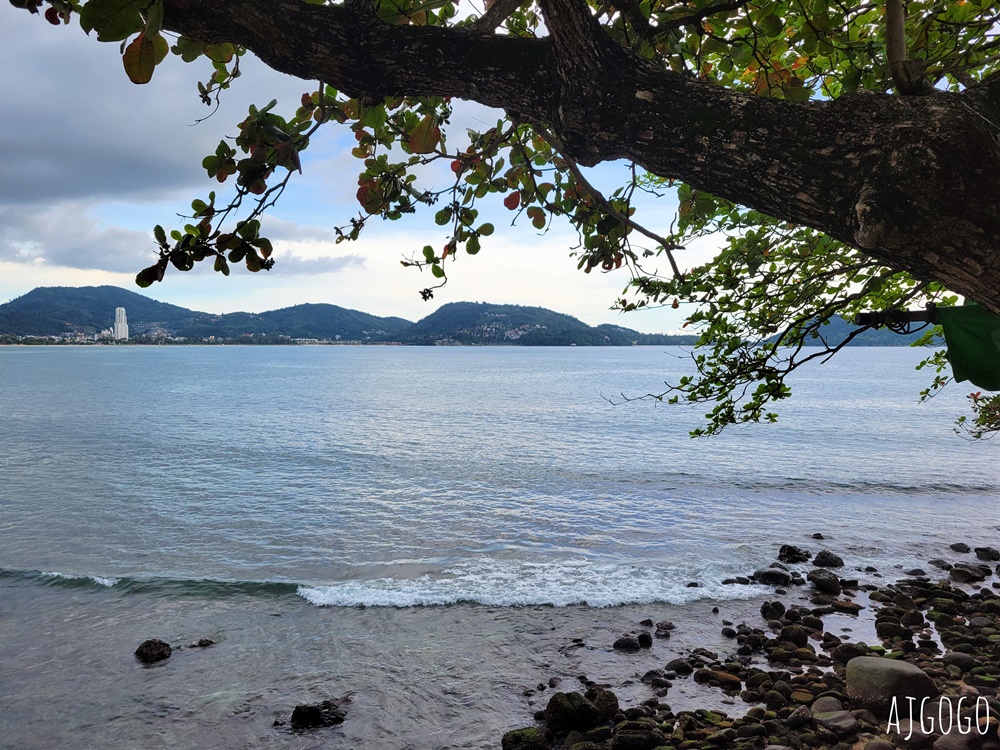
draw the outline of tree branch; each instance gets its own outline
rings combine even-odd
[[[351,8],[280,0],[167,0],[163,28],[206,42],[232,42],[247,47],[274,69],[309,80],[323,80],[354,96],[454,96],[502,109],[520,120],[545,124],[559,139],[566,154],[584,166],[625,158],[654,174],[687,182],[692,186],[794,224],[808,225],[919,279],[935,279],[1000,314],[1000,217],[994,202],[1000,191],[1000,143],[997,138],[996,81],[989,80],[963,94],[938,93],[924,97],[858,96],[801,104],[748,94],[694,81],[638,58],[609,38],[583,0],[540,0],[550,37],[527,39],[442,27],[392,26]]]

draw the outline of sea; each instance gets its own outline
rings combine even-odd
[[[760,625],[759,604],[776,594],[766,586],[722,583],[773,563],[782,543],[833,551],[848,561],[842,574],[877,583],[950,554],[949,544],[996,545],[1000,536],[998,441],[962,439],[953,429],[973,387],[953,385],[923,404],[917,398],[932,376],[914,369],[924,353],[909,348],[855,348],[796,373],[777,424],[731,428],[710,439],[690,439],[707,407],[669,406],[640,396],[659,393],[692,367],[687,351],[675,348],[54,346],[0,348],[0,746],[6,750],[248,748],[498,748],[503,731],[528,724],[555,689],[577,689],[583,677],[610,685],[629,701],[652,696],[638,676],[699,645],[724,654],[734,646],[721,635],[722,620]],[[348,718],[338,727],[296,733],[286,724],[294,705],[342,698]],[[673,637],[637,654],[615,653],[610,644],[646,619],[674,621]],[[167,661],[144,667],[132,654],[141,641],[154,636],[180,647]],[[679,683],[665,700],[677,709],[720,698]]]

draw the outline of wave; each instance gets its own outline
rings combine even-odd
[[[230,596],[271,596],[294,595],[299,587],[298,583],[275,581],[231,581],[208,579],[176,579],[161,577],[139,577],[125,576],[117,577],[83,574],[76,574],[53,571],[29,571],[0,569],[0,579],[47,586],[75,588],[110,589],[122,594],[141,594],[165,596],[222,598]]]
[[[565,561],[541,563],[481,559],[456,565],[438,574],[407,578],[388,577],[375,579],[346,581],[327,585],[303,585],[298,588],[298,595],[317,606],[373,606],[392,607],[437,606],[470,603],[492,606],[556,606],[585,605],[597,607],[658,603],[683,604],[702,599],[723,600],[751,598],[763,591],[759,586],[722,585],[722,575],[698,578],[699,587],[689,587],[687,583],[697,578],[684,576],[676,569],[628,565],[601,564],[585,561]]]
[[[124,595],[146,595],[181,598],[190,597],[222,598],[234,596],[263,597],[298,597],[317,607],[386,607],[443,606],[467,603],[500,607],[585,605],[599,607],[655,603],[682,604],[702,599],[725,600],[750,598],[762,592],[760,587],[721,584],[722,578],[731,572],[715,571],[716,575],[693,575],[691,570],[631,564],[596,563],[582,559],[547,562],[506,561],[482,558],[457,564],[442,570],[413,576],[366,578],[326,583],[302,583],[279,581],[235,581],[125,576],[116,577],[55,572],[0,569],[0,580],[50,587],[89,588]],[[686,585],[697,579],[699,587]]]

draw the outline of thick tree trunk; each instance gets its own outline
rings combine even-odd
[[[828,102],[795,103],[747,95],[685,78],[635,58],[604,35],[581,0],[541,0],[550,38],[526,40],[468,30],[389,26],[378,21],[362,5],[316,6],[293,0],[168,0],[164,27],[207,42],[229,41],[246,46],[274,69],[309,80],[321,80],[355,96],[448,95],[500,108],[525,120],[546,124],[559,138],[567,154],[588,165],[626,158],[657,175],[673,178],[779,218],[818,229],[920,279],[935,280],[1000,314],[1000,102],[1000,80],[997,76],[964,93],[908,97],[860,94]]]

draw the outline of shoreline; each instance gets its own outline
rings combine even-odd
[[[762,603],[759,616],[740,623],[723,619],[721,632],[734,647],[731,654],[695,646],[686,656],[647,670],[639,680],[650,695],[643,700],[622,701],[620,688],[580,675],[576,685],[556,679],[539,686],[528,702],[536,722],[503,734],[502,750],[546,750],[565,747],[571,750],[691,750],[836,748],[966,750],[1000,750],[1000,699],[1000,552],[990,547],[972,549],[959,543],[951,549],[963,558],[953,563],[939,558],[891,583],[863,584],[830,573],[844,564],[820,565],[809,571],[809,584],[774,588],[775,600]],[[645,619],[615,643],[613,648],[635,653],[650,647],[655,636],[670,637],[674,628]],[[862,669],[914,670],[893,683],[881,683],[866,693]],[[716,699],[701,706],[691,684],[714,690]],[[754,574],[757,579],[788,570],[779,562]]]

